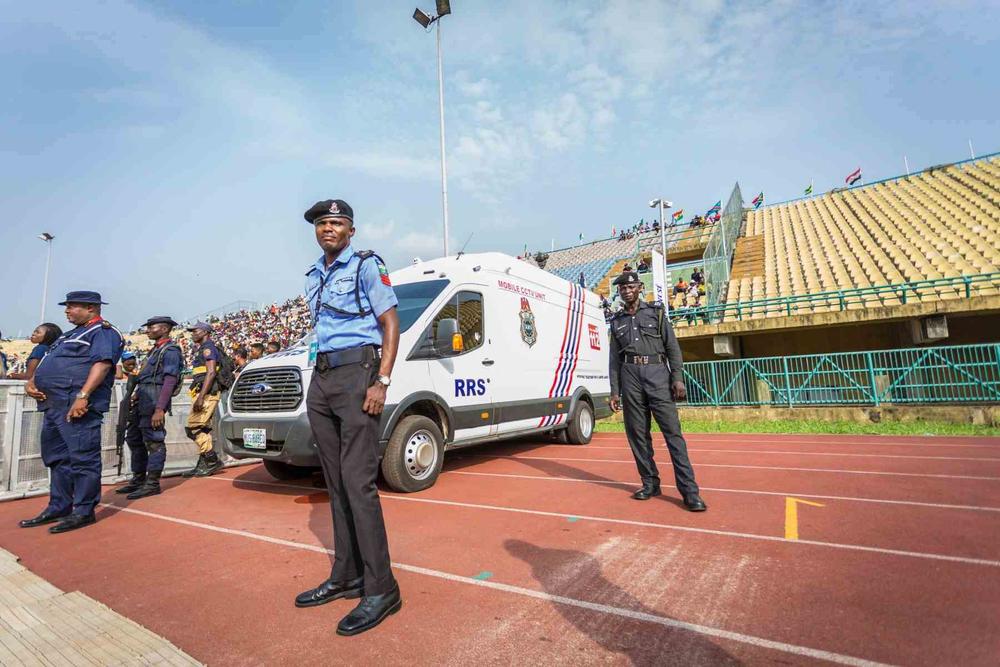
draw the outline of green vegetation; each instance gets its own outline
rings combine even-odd
[[[914,435],[1000,437],[1000,427],[933,421],[858,423],[849,421],[795,420],[720,421],[696,419],[684,419],[681,424],[686,433],[772,433]],[[598,422],[595,428],[596,432],[624,432],[624,424],[619,420],[609,418]],[[653,431],[659,430],[654,422]]]

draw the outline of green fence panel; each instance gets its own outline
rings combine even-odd
[[[695,406],[777,406],[917,404],[952,403],[1000,403],[1000,344],[952,346],[697,362],[685,364],[684,372],[688,388],[688,404]]]

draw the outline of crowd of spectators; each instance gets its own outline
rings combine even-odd
[[[248,358],[257,358],[252,356],[255,349],[267,354],[279,351],[303,337],[310,328],[310,312],[304,297],[300,296],[280,304],[275,303],[260,310],[243,310],[208,319],[208,323],[213,327],[213,340],[229,354],[243,347],[247,352]]]

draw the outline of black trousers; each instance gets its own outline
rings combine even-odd
[[[678,413],[670,389],[669,372],[665,364],[638,365],[625,363],[621,368],[621,395],[626,433],[643,485],[659,488],[660,482],[650,432],[652,414],[663,433],[671,459],[677,488],[682,494],[699,493],[688,454],[686,442],[682,436]]]
[[[392,591],[396,583],[391,571],[386,532],[376,482],[379,467],[378,418],[369,415],[362,410],[366,392],[378,371],[373,362],[363,362],[322,370],[314,369],[307,397],[307,408],[311,429],[317,445],[330,499],[334,536],[334,563],[330,579],[344,581],[364,576],[364,595],[380,595]]]

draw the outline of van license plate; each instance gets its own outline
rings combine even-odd
[[[243,431],[243,439],[244,447],[248,449],[253,449],[266,450],[266,429],[258,428],[245,428]]]

